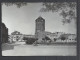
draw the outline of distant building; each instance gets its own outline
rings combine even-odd
[[[21,33],[17,31],[15,31],[10,34],[12,35],[9,35],[9,40],[10,42],[15,41],[23,40],[21,39],[23,38]]]
[[[7,43],[8,41],[8,29],[3,22],[1,25],[1,42],[3,43]]]
[[[45,32],[45,36],[49,37],[52,41],[53,42],[54,42],[56,38],[56,42],[60,42],[64,41],[60,39],[63,37],[65,37],[64,43],[65,42],[76,42],[77,41],[76,38],[77,38],[76,34],[69,34],[61,32],[57,32],[53,33],[49,32]]]
[[[58,38],[58,34],[45,31],[45,36],[49,37],[53,42],[54,40],[54,38]]]
[[[28,35],[24,34],[23,37],[30,38],[35,38],[35,35]]]
[[[29,35],[23,34],[17,31],[15,31],[10,34],[12,35],[9,35],[9,41],[11,42],[24,41],[23,39],[24,37],[29,38],[35,38],[35,36],[33,35]]]
[[[77,42],[77,38],[76,34],[68,34],[68,38],[67,41],[70,42]]]
[[[35,31],[35,37],[39,40],[37,42],[41,43],[41,42],[45,37],[45,19],[43,19],[40,15],[35,21],[36,26]]]

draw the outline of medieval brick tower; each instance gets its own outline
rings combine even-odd
[[[41,43],[45,37],[45,33],[44,35],[45,31],[45,21],[40,15],[35,21],[36,25],[35,32],[35,37],[39,40],[37,42]]]

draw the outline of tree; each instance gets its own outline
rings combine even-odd
[[[49,37],[45,36],[45,40],[51,40]]]
[[[23,37],[23,40],[28,40],[28,38],[27,37]]]
[[[39,11],[44,12],[49,12],[50,11],[55,12],[59,12],[60,10],[60,14],[63,18],[62,22],[65,23],[69,23],[73,20],[77,21],[76,20],[76,4],[77,6],[76,2],[66,2],[60,3],[62,2],[59,2],[55,3],[43,3],[43,8]]]
[[[35,38],[28,38],[26,42],[26,44],[32,44],[36,41],[38,40]]]
[[[63,40],[63,41],[67,38],[63,36],[62,38],[61,36],[61,40]]]
[[[58,38],[54,38],[54,41],[58,40],[56,39]]]
[[[42,3],[42,9],[41,7],[40,12],[47,12],[52,11],[54,13],[55,12],[59,12],[60,10],[60,15],[64,18],[62,20],[63,24],[68,23],[69,23],[74,20],[75,20],[76,23],[76,18],[77,18],[76,14],[77,16],[76,11],[76,6],[77,6],[76,2],[54,2],[56,3],[52,2],[54,3],[47,2],[46,3]],[[7,2],[5,3],[4,4],[8,6],[15,5],[19,8],[23,6],[26,6],[27,4],[27,2]],[[2,4],[3,4],[3,3],[2,3]]]
[[[47,36],[45,36],[46,43],[48,43],[48,44],[52,42],[52,40]]]
[[[3,4],[2,2],[2,6],[4,3],[6,6],[10,6],[15,5],[19,8],[23,6],[26,6],[27,4],[27,2],[4,2]]]
[[[61,35],[60,35],[59,39],[63,40],[63,41],[67,39],[68,37],[68,35],[67,34],[63,34]]]

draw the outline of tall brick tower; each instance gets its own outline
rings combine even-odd
[[[36,26],[35,31],[35,37],[39,39],[38,40],[37,42],[41,43],[45,37],[45,33],[44,35],[45,29],[45,19],[43,19],[40,15],[35,21],[36,25],[35,23]]]

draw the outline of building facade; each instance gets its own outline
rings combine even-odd
[[[1,25],[1,42],[3,43],[7,43],[8,41],[8,29],[3,22]]]
[[[36,25],[35,32],[35,37],[38,39],[37,42],[41,43],[45,37],[45,19],[43,19],[40,15],[35,21]]]
[[[10,34],[12,35],[9,35],[9,41],[11,42],[15,41],[13,42],[19,41],[23,40],[21,39],[23,38],[21,33],[17,31],[15,31]]]
[[[29,35],[23,34],[17,31],[12,32],[9,36],[9,41],[11,42],[24,41],[23,37],[24,39],[24,37],[29,38],[35,38],[35,36],[33,35]]]
[[[53,33],[49,32],[45,32],[45,36],[49,37],[50,38],[52,42],[77,42],[76,38],[77,40],[77,38],[76,34],[73,34],[61,32],[57,32]],[[66,38],[63,40],[62,37]],[[55,41],[55,39],[56,39],[56,40]]]

